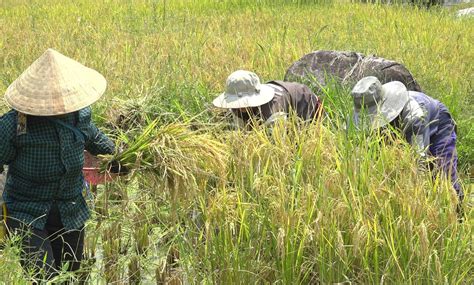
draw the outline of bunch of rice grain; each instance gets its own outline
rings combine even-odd
[[[172,183],[179,178],[180,181],[189,182],[193,181],[198,177],[223,177],[227,159],[227,149],[225,145],[214,138],[204,130],[191,130],[186,123],[174,123],[158,126],[158,120],[154,120],[142,129],[137,137],[131,137],[129,133],[122,132],[118,138],[118,143],[127,146],[125,150],[108,157],[107,161],[115,160],[132,171],[141,175],[146,174],[151,174],[155,177],[160,177]]]

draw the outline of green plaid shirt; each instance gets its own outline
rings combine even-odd
[[[26,119],[24,123],[18,122],[19,114],[14,109],[0,117],[0,132],[2,136],[0,143],[0,166],[9,165],[5,190],[3,197],[6,203],[9,217],[18,219],[39,229],[43,229],[45,225],[47,216],[53,202],[57,202],[65,229],[77,229],[82,227],[90,215],[87,205],[82,194],[84,183],[82,172],[84,161],[84,149],[95,155],[113,153],[114,145],[91,121],[91,109],[87,107],[77,112],[55,117],[22,116]],[[51,118],[62,121],[81,130],[83,134],[74,131],[51,120]]]

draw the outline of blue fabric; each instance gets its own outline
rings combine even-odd
[[[401,115],[404,122],[409,121],[409,126],[404,126],[404,130],[407,140],[411,143],[416,135],[422,135],[424,144],[428,149],[429,154],[435,157],[438,169],[442,171],[445,175],[449,175],[454,188],[460,199],[464,197],[458,180],[457,171],[456,135],[455,130],[455,123],[450,114],[446,106],[439,101],[432,98],[423,93],[411,91],[409,93],[410,99],[415,100],[421,108],[423,112],[423,116],[412,116],[410,121],[405,118],[410,116],[409,112],[402,111]]]
[[[449,177],[454,188],[458,196],[461,201],[463,200],[464,194],[462,190],[458,179],[457,172],[457,163],[458,159],[456,149],[456,141],[457,137],[455,131],[452,131],[450,135],[446,137],[444,136],[435,136],[432,140],[432,142],[429,148],[430,155],[436,157],[436,161],[437,169],[441,170],[443,174]]]
[[[437,140],[450,137],[451,133],[454,131],[454,122],[452,119],[446,106],[439,101],[430,97],[423,93],[413,91],[409,91],[409,97],[417,102],[423,111],[424,112],[424,116],[413,122],[411,128],[408,128],[406,134],[408,138],[412,137],[413,133],[422,134],[426,145],[432,144],[432,138]]]

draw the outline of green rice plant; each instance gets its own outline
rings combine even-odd
[[[20,242],[20,238],[19,236],[9,239],[2,242],[2,247],[0,250],[0,275],[4,277],[2,281],[6,284],[10,283],[21,284],[29,284],[27,278],[24,278],[23,272],[18,270],[20,250],[19,246]]]
[[[111,132],[124,151],[108,157],[107,162],[115,158],[133,171],[130,175],[98,188],[94,195],[93,217],[87,225],[85,270],[89,283],[171,282],[214,284],[316,284],[320,283],[473,284],[472,220],[474,211],[467,201],[463,204],[467,216],[463,224],[457,222],[456,202],[449,182],[441,175],[433,175],[399,135],[388,135],[387,130],[372,133],[359,130],[351,123],[351,102],[348,90],[331,83],[321,93],[327,113],[321,123],[301,124],[294,118],[270,131],[259,127],[249,131],[230,131],[222,123],[212,124],[221,119],[210,106],[210,101],[224,89],[225,79],[235,69],[249,69],[259,74],[263,81],[282,78],[287,67],[306,53],[319,49],[351,50],[392,59],[402,63],[411,71],[426,93],[446,103],[458,123],[460,167],[467,171],[472,163],[472,75],[473,71],[472,18],[458,19],[450,9],[423,9],[411,6],[334,3],[315,4],[310,1],[199,1],[195,0],[155,1],[147,0],[94,2],[83,0],[71,2],[6,0],[0,2],[0,40],[2,68],[0,72],[0,92],[4,90],[36,58],[49,46],[100,71],[109,80],[105,97],[94,105],[94,119],[98,126]],[[29,277],[20,270],[18,245],[13,243],[0,250],[0,275],[7,284],[26,284]],[[463,184],[467,197],[473,193],[467,178]]]
[[[250,281],[291,283],[342,282],[375,283],[384,280],[388,282],[413,282],[435,278],[451,280],[470,273],[469,267],[458,268],[453,267],[436,277],[425,266],[429,257],[439,253],[445,245],[439,236],[449,232],[464,240],[472,234],[472,227],[457,224],[455,210],[456,201],[449,184],[442,180],[431,181],[431,173],[418,171],[418,163],[405,154],[410,152],[409,146],[397,137],[387,141],[382,134],[370,134],[372,141],[368,135],[353,133],[370,144],[348,143],[345,133],[335,135],[323,128],[312,126],[303,132],[294,126],[297,131],[288,133],[288,125],[283,132],[275,131],[267,138],[264,130],[234,135],[246,143],[238,143],[232,152],[231,183],[216,192],[203,210],[205,228],[199,231],[202,244],[193,243],[183,250],[199,253],[190,254],[190,264],[203,264],[201,279],[207,282],[245,283]],[[472,263],[468,247],[457,244],[462,247],[455,259],[466,265]],[[331,147],[323,144],[326,139],[340,145]],[[297,156],[301,150],[305,150],[302,161]],[[469,262],[462,262],[461,255]]]
[[[141,279],[140,268],[140,261],[139,257],[135,256],[133,256],[130,261],[128,268],[129,278],[128,276],[129,284],[140,284]]]
[[[121,279],[123,272],[120,265],[119,260],[120,255],[124,250],[121,235],[122,231],[121,224],[117,222],[111,223],[108,227],[103,230],[102,234],[102,238],[104,253],[104,268],[105,278],[106,282],[110,283],[117,282]]]

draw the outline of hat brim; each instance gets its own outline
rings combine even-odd
[[[274,98],[275,94],[274,89],[266,85],[262,84],[260,87],[260,91],[261,92],[243,96],[239,96],[234,94],[223,93],[213,100],[213,105],[219,108],[227,108],[231,109],[257,107],[263,105],[269,102]]]
[[[23,83],[18,79],[8,87],[4,96],[8,105],[12,108],[24,114],[38,116],[55,116],[75,112],[88,106],[99,100],[106,90],[107,84],[106,79],[98,72],[92,69],[87,68],[81,75],[83,77],[70,84],[70,89],[60,96],[48,90],[34,89],[28,88],[28,85]],[[34,92],[36,96],[31,96]]]
[[[383,95],[385,99],[380,105],[370,108],[363,110],[367,117],[370,123],[372,129],[376,129],[384,126],[388,124],[394,120],[401,112],[409,100],[408,91],[405,85],[398,81],[394,81],[382,85],[382,92],[385,94]],[[362,115],[360,109],[359,111],[355,110],[354,117],[355,124],[359,124]]]
[[[52,116],[65,114],[77,111],[85,107],[90,105],[99,99],[105,91],[107,83],[104,77],[98,72],[52,49],[47,49],[44,53],[27,68],[7,89],[4,96],[8,105],[19,112],[30,115],[41,116]]]

